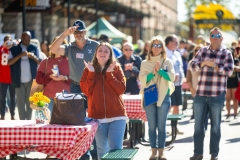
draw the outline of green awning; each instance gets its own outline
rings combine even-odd
[[[117,29],[106,20],[105,18],[101,17],[96,21],[94,22],[86,28],[87,30],[87,36],[90,37],[99,38],[101,34],[105,34],[106,35],[113,40],[110,42],[113,44],[117,43],[121,43],[123,39],[125,39],[130,36],[123,33]],[[97,32],[99,33],[96,33]]]

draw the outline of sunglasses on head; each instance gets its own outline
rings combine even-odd
[[[73,33],[76,34],[83,34],[85,32],[83,31],[79,31],[77,30]]]
[[[216,38],[220,39],[221,37],[221,35],[219,34],[213,34],[212,33],[211,38]]]
[[[154,44],[153,43],[152,48],[162,48],[162,45],[160,44]]]

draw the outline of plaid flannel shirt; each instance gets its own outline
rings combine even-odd
[[[211,46],[205,46],[199,50],[191,63],[192,70],[195,71],[200,71],[200,72],[198,80],[197,92],[196,94],[200,96],[209,96],[211,97],[220,95],[223,91],[226,91],[226,88],[227,78],[231,76],[233,72],[233,70],[234,64],[232,55],[230,51],[222,46],[218,49],[214,51],[209,47]],[[201,62],[202,62],[207,59],[215,59],[215,62],[219,69],[217,72],[216,69],[207,66],[206,65],[201,68]]]

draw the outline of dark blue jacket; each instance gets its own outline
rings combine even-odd
[[[15,87],[20,87],[21,79],[21,58],[17,61],[12,65],[11,64],[11,69],[12,85]],[[37,64],[34,60],[29,58],[30,67],[32,79],[34,79],[36,77],[37,69],[38,65]],[[16,46],[13,46],[10,50],[13,57],[13,58],[22,53],[21,43]],[[37,47],[35,45],[29,44],[28,48],[27,46],[27,51],[30,52],[34,53],[37,57],[39,57]]]
[[[122,56],[118,58],[119,63],[120,63],[123,70],[124,74],[126,78],[126,91],[124,92],[130,92],[132,94],[139,94],[139,87],[137,81],[139,75],[141,63],[142,60],[141,57],[137,56],[133,54],[132,55],[130,59],[131,63],[133,62],[133,67],[132,71],[125,71],[125,62],[126,58],[125,55],[122,55]]]

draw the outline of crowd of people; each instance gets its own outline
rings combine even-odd
[[[232,46],[228,48],[222,44],[222,31],[216,27],[211,30],[209,36],[209,43],[201,34],[197,38],[195,43],[189,40],[181,39],[173,34],[165,37],[157,36],[145,42],[137,40],[138,47],[134,48],[132,43],[124,40],[120,48],[110,44],[111,39],[106,35],[102,35],[96,40],[91,39],[86,36],[86,27],[83,21],[77,20],[74,24],[52,40],[50,45],[45,41],[40,44],[37,39],[32,39],[30,31],[22,32],[21,41],[15,45],[10,35],[4,37],[4,43],[0,48],[0,102],[1,120],[5,119],[6,108],[10,108],[11,119],[15,120],[15,106],[17,106],[20,120],[30,120],[32,116],[29,99],[31,89],[34,78],[38,84],[44,84],[43,94],[50,98],[49,108],[52,113],[55,94],[64,90],[73,93],[84,93],[87,97],[85,107],[87,116],[98,120],[101,124],[97,131],[93,142],[94,148],[91,152],[87,151],[79,160],[88,160],[91,154],[93,160],[98,160],[111,149],[121,149],[127,128],[126,124],[128,120],[126,109],[121,95],[126,94],[135,95],[142,94],[142,107],[146,112],[148,124],[150,144],[152,152],[149,160],[166,160],[164,149],[166,138],[166,123],[168,114],[180,114],[179,107],[182,103],[182,85],[186,82],[194,100],[193,107],[193,116],[195,120],[194,137],[194,153],[190,160],[203,160],[203,143],[208,117],[211,121],[211,135],[210,148],[211,160],[218,160],[220,135],[221,113],[226,98],[227,115],[225,119],[230,119],[231,101],[233,101],[234,119],[237,119],[239,104],[234,95],[238,88],[240,65],[239,61],[240,49],[240,42],[233,42]],[[158,89],[158,99],[155,103],[144,106],[144,89],[155,83]],[[76,41],[67,43],[66,37],[73,34]],[[53,75],[52,68],[57,65],[59,70],[59,75]],[[178,134],[184,134],[178,128]]]

